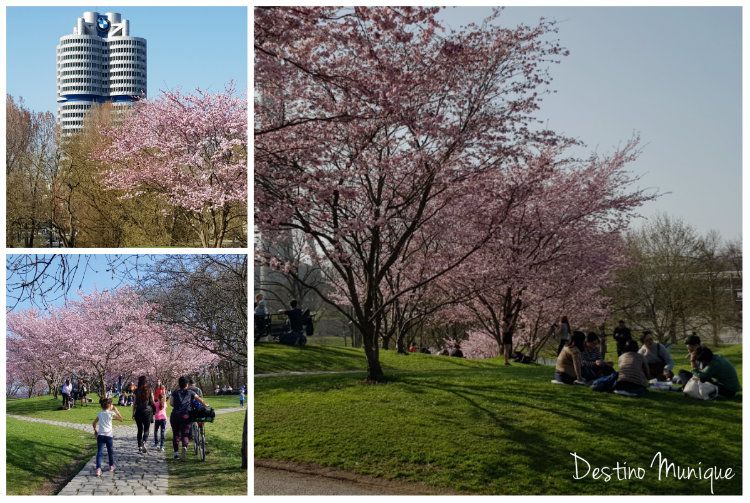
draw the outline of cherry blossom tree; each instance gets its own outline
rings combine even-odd
[[[29,398],[33,396],[37,392],[41,392],[44,388],[45,381],[40,376],[32,361],[26,358],[25,352],[8,349],[8,357],[6,361],[6,396],[20,396],[21,390]],[[13,345],[12,341],[9,341],[9,347]]]
[[[500,346],[494,337],[484,332],[476,331],[470,331],[466,340],[461,342],[461,348],[465,357],[469,359],[487,359],[501,355]]]
[[[483,24],[443,34],[434,8],[390,7],[341,9],[329,7],[255,8],[255,222],[264,238],[276,231],[301,232],[314,244],[309,253],[334,279],[334,293],[317,292],[346,316],[362,334],[368,365],[368,380],[383,379],[377,350],[387,310],[397,301],[451,271],[482,247],[513,208],[521,204],[547,167],[519,162],[531,146],[557,144],[557,135],[534,126],[532,117],[549,82],[547,67],[566,51],[546,36],[555,31],[554,23],[542,21],[535,27],[504,28],[494,24],[499,12]],[[453,238],[418,279],[384,286],[388,273],[409,267],[421,231],[443,227]],[[298,264],[283,263],[271,253],[262,260],[295,276]],[[516,167],[527,174],[517,178]],[[351,309],[336,304],[343,300]],[[479,231],[471,235],[464,228]]]
[[[37,378],[44,379],[55,399],[58,395],[58,387],[66,372],[71,367],[67,364],[75,361],[70,352],[70,342],[66,338],[66,333],[61,330],[62,324],[62,311],[51,307],[47,317],[34,308],[24,311],[7,313],[8,336],[6,339],[7,365],[12,368],[21,363],[31,369]]]
[[[48,314],[33,310],[7,313],[9,360],[28,358],[38,373],[54,391],[65,372],[74,372],[95,375],[100,393],[106,388],[106,377],[113,375],[147,375],[169,381],[182,374],[192,373],[215,364],[218,358],[208,351],[188,346],[187,342],[193,335],[183,328],[159,322],[153,318],[159,306],[145,301],[133,288],[125,287],[111,291],[95,292],[81,296],[82,300],[70,302],[62,308],[51,308]]]
[[[593,155],[582,161],[565,156],[565,147],[551,148],[541,154],[551,168],[543,184],[538,184],[523,206],[515,208],[487,245],[452,275],[451,279],[464,290],[472,292],[465,302],[456,307],[459,316],[474,316],[477,330],[495,338],[498,344],[502,343],[501,321],[509,319],[511,332],[523,337],[515,340],[533,350],[548,336],[550,325],[562,315],[568,315],[577,327],[594,326],[606,318],[608,300],[601,295],[602,288],[614,282],[614,272],[627,264],[621,238],[637,208],[658,195],[633,187],[637,181],[626,168],[639,155],[638,142],[635,138],[610,156]]]
[[[108,164],[109,168],[103,172],[105,182],[110,189],[124,191],[124,197],[135,197],[146,192],[158,195],[178,212],[184,213],[203,246],[220,247],[230,227],[246,225],[245,210],[247,199],[247,105],[246,97],[235,95],[234,84],[230,83],[222,92],[213,94],[197,89],[195,94],[182,94],[180,90],[165,91],[158,98],[138,101],[114,127],[105,127],[102,131],[112,142],[95,156]]]

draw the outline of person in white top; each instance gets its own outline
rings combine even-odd
[[[67,378],[62,386],[62,392],[61,390],[62,395],[63,409],[66,410],[70,409],[71,394],[72,390],[72,385],[70,380],[71,379]]]
[[[113,429],[112,418],[116,419],[122,423],[123,419],[116,407],[114,407],[111,398],[101,398],[100,403],[102,410],[98,414],[92,425],[94,429],[94,433],[97,437],[96,473],[97,477],[101,475],[101,461],[104,447],[106,444],[109,460],[109,470],[114,472],[113,445]],[[99,429],[97,432],[97,424],[99,424]]]

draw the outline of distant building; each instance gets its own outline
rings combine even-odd
[[[82,17],[78,19],[72,34],[62,36],[57,47],[57,100],[59,104],[57,120],[63,132],[67,134],[82,130],[83,119],[92,104],[111,101],[116,108],[130,105],[137,99],[146,95],[147,85],[147,46],[144,38],[130,36],[129,20],[121,18],[119,13],[84,12]]]

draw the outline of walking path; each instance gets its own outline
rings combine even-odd
[[[136,434],[137,430],[136,425],[118,426],[114,424],[113,449],[115,471],[108,471],[108,459],[105,446],[102,459],[102,474],[99,478],[95,475],[96,455],[92,457],[75,477],[60,491],[59,495],[166,495],[168,486],[167,456],[173,452],[171,445],[165,444],[165,452],[151,448],[153,435],[153,427],[149,430],[150,438],[147,444],[148,451],[145,455],[137,450]],[[93,434],[93,430],[90,424],[71,423],[9,414],[7,417],[33,422],[39,422],[59,426],[73,428]],[[217,415],[246,409],[240,407],[221,409],[214,409]],[[164,434],[171,428],[168,421]]]
[[[339,370],[337,371],[293,371],[270,373],[266,373],[254,374],[254,378],[280,377],[299,376],[321,375],[336,374],[362,374],[366,373],[366,370]],[[540,357],[539,356],[536,361],[537,364],[549,366],[555,366],[557,361]]]
[[[261,495],[435,495],[460,494],[453,490],[428,486],[424,484],[390,480],[360,475],[337,468],[267,459],[254,459],[254,495]]]

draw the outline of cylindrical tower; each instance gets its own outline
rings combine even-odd
[[[63,132],[67,134],[81,130],[86,113],[93,103],[112,101],[117,108],[128,106],[138,99],[146,96],[147,86],[147,47],[145,38],[129,36],[129,20],[121,18],[119,13],[84,12],[72,34],[61,37],[57,50],[57,100],[60,104],[58,111],[58,120]]]

